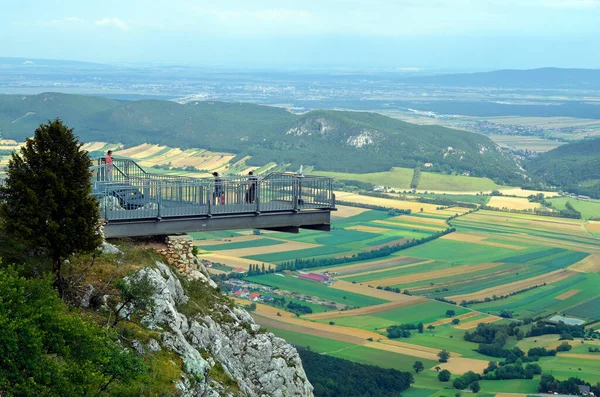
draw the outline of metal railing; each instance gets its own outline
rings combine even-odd
[[[152,174],[148,173],[132,160],[114,159],[112,170],[108,170],[103,158],[99,159],[97,165],[93,167],[93,193],[100,201],[101,215],[106,221],[119,220],[153,219],[200,216],[227,215],[286,211],[295,212],[314,209],[333,209],[335,205],[332,180],[326,177],[306,176],[288,173],[271,173],[266,178],[255,177],[251,180],[247,177],[192,178]]]

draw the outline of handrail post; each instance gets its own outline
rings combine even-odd
[[[161,219],[161,215],[162,197],[162,188],[159,183],[159,182],[156,183],[157,187],[157,218],[160,219]]]
[[[262,183],[262,181],[257,179],[255,185],[255,190],[254,195],[255,193],[255,204],[256,206],[255,211],[257,214],[260,213],[260,199],[261,189],[260,187]]]
[[[295,175],[292,180],[292,187],[293,209],[296,213],[298,210],[298,179]]]

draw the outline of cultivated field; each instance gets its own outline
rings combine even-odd
[[[509,209],[520,210],[528,210],[542,207],[541,203],[536,203],[530,202],[525,198],[513,197],[495,196],[490,198],[488,206],[497,208],[501,209],[505,208],[511,210]]]

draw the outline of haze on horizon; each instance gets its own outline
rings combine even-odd
[[[0,17],[0,56],[61,59],[107,63],[222,65],[233,67],[331,67],[366,68],[412,68],[458,70],[487,70],[507,68],[567,67],[600,68],[600,54],[597,50],[600,37],[600,0],[306,0],[302,2],[283,0],[261,0],[250,2],[239,0],[205,1],[179,0],[157,0],[150,2],[139,0],[111,0],[87,2],[64,0],[59,3],[39,0],[25,0],[17,2],[4,1]]]

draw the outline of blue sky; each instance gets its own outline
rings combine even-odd
[[[256,1],[226,0],[215,1],[173,0],[54,0],[0,0],[0,56],[64,59],[118,63],[169,63],[207,65],[297,67],[316,66],[487,70],[501,68],[527,68],[547,66],[600,68],[600,0],[352,0]]]

